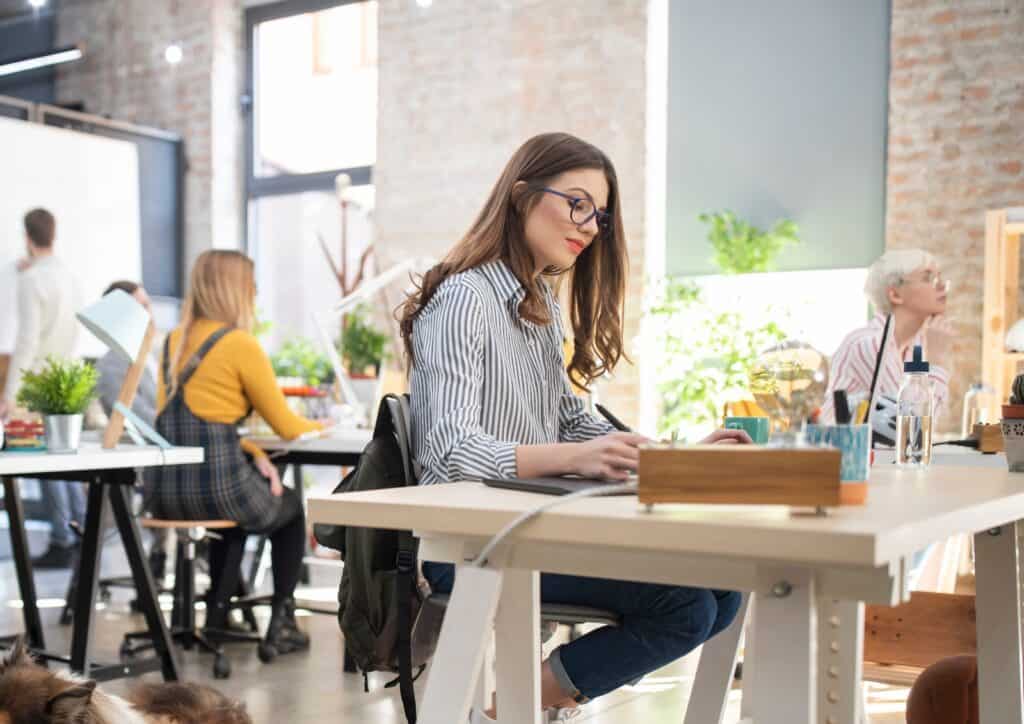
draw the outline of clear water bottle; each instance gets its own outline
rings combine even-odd
[[[912,360],[904,363],[905,374],[897,399],[897,434],[896,446],[897,464],[904,468],[923,469],[930,465],[932,438],[933,391],[929,376],[930,366],[923,358],[921,346],[915,346]]]

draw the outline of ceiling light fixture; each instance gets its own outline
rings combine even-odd
[[[77,60],[83,57],[82,51],[76,45],[68,48],[58,49],[42,55],[22,57],[0,64],[0,77],[61,64]]]
[[[431,7],[433,0],[416,0],[417,5],[421,8],[425,9]]]
[[[47,0],[28,0],[28,4],[33,8],[37,10],[43,8],[47,4]]]
[[[165,60],[170,64],[175,65],[181,62],[183,58],[183,51],[181,46],[175,43],[167,46],[164,53]]]

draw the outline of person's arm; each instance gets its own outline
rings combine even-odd
[[[564,442],[583,442],[615,431],[616,429],[611,423],[592,414],[587,410],[584,400],[574,393],[567,374],[563,374],[561,379],[562,391],[559,407],[559,441]]]
[[[431,426],[423,436],[423,449],[416,452],[419,462],[441,480],[460,480],[470,478],[515,478],[518,474],[516,450],[518,442],[499,439],[483,431],[481,402],[484,377],[484,325],[481,302],[474,290],[466,286],[446,285],[437,291],[429,309],[416,320],[414,332],[415,349],[414,372],[418,398],[414,404],[426,407]]]
[[[289,408],[284,395],[279,387],[269,358],[256,339],[252,335],[232,333],[238,338],[232,341],[238,345],[238,349],[232,352],[239,361],[239,373],[245,395],[254,408],[278,435],[287,440],[291,440],[306,432],[323,429],[321,424],[298,415]],[[243,447],[252,454],[257,455],[263,454],[258,447],[249,443],[243,443]]]
[[[40,339],[41,301],[31,280],[21,273],[18,280],[18,325],[15,346],[12,356],[4,393],[6,399],[11,402],[15,402],[21,383],[23,370],[29,367],[35,359]]]

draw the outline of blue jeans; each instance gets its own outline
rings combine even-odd
[[[76,521],[84,530],[86,505],[86,495],[83,483],[45,480],[39,480],[43,505],[51,525],[50,545],[62,548],[67,548],[77,544],[78,540],[69,526],[71,521]]]
[[[680,658],[724,629],[733,621],[741,603],[741,595],[736,592],[551,574],[542,574],[540,578],[541,598],[543,602],[589,606],[618,613],[621,617],[620,627],[603,627],[555,650],[550,659],[552,670],[568,694],[579,693],[592,700]],[[455,569],[452,564],[424,562],[422,572],[434,590],[441,593],[450,593],[454,584]]]

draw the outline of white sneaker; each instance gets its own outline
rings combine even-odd
[[[572,720],[580,716],[583,712],[582,707],[574,707],[570,708],[554,708],[548,709],[546,713],[548,722],[560,722]]]
[[[469,724],[495,724],[497,720],[487,716],[485,712],[474,708],[471,708],[469,716]]]

